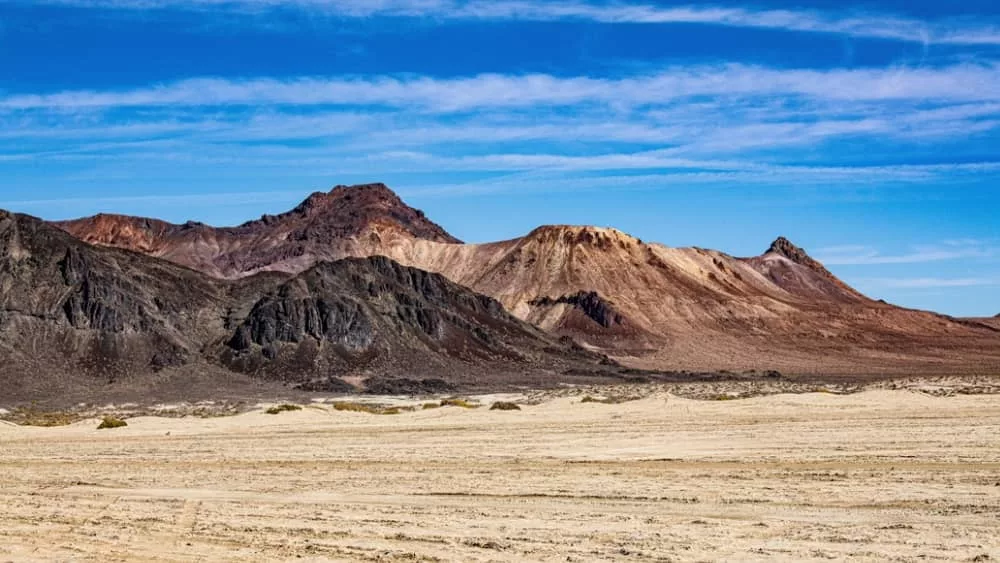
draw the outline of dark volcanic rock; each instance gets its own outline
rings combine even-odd
[[[355,387],[346,382],[341,379],[334,377],[319,379],[307,381],[296,385],[295,388],[299,390],[310,392],[335,393],[351,393],[357,391]]]
[[[508,314],[497,301],[475,293],[436,274],[402,266],[383,256],[321,264],[284,283],[258,300],[228,340],[222,356],[229,367],[248,373],[267,373],[279,378],[288,373],[387,373],[435,375],[454,371],[462,363],[496,362],[519,369],[546,356],[591,356],[548,335]]]
[[[577,308],[589,318],[604,328],[610,328],[616,325],[623,325],[625,321],[623,316],[616,311],[613,306],[601,297],[598,293],[582,291],[571,295],[565,295],[555,299],[546,297],[535,300],[529,303],[533,306],[550,307],[557,304],[567,304]]]
[[[595,364],[600,358],[561,341],[509,315],[498,302],[433,274],[378,257],[322,263],[296,277],[266,273],[235,281],[214,279],[166,261],[123,250],[91,246],[33,217],[0,212],[0,358],[4,367],[0,376],[6,399],[47,399],[75,389],[99,390],[110,383],[128,381],[139,388],[159,371],[184,369],[193,374],[237,372],[268,380],[292,383],[304,390],[347,392],[355,389],[339,377],[375,378],[374,388],[397,391],[408,387],[426,392],[459,383],[484,387],[503,385],[520,377],[539,382],[569,366]],[[417,377],[418,385],[397,377]]]
[[[823,269],[822,265],[813,259],[801,248],[797,246],[785,237],[778,237],[771,245],[766,253],[774,253],[783,256],[796,263],[802,265],[815,269]]]
[[[95,384],[137,376],[186,363],[197,354],[212,323],[191,321],[213,310],[220,293],[215,283],[188,269],[137,254],[91,247],[32,217],[0,212],[0,354],[5,366],[2,376],[8,392],[24,389]]]
[[[291,224],[290,239],[300,241],[330,241],[360,234],[369,226],[380,223],[390,224],[416,238],[447,243],[461,243],[442,228],[428,219],[422,211],[407,206],[395,193],[382,183],[352,186],[338,185],[328,193],[316,192],[291,211],[275,216],[267,216],[257,221],[252,221],[230,230],[235,231],[265,231],[277,224]]]
[[[431,378],[419,380],[404,378],[373,378],[365,381],[365,391],[372,394],[385,395],[421,395],[445,393],[456,390],[455,386],[442,379]]]

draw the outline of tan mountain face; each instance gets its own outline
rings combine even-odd
[[[234,278],[265,270],[299,273],[321,260],[381,254],[409,266],[437,273],[498,300],[516,316],[639,367],[654,369],[779,369],[794,372],[860,374],[973,371],[1000,368],[1000,330],[986,323],[955,320],[931,313],[903,309],[871,300],[848,286],[788,240],[779,237],[761,257],[737,258],[718,251],[649,244],[609,227],[542,226],[520,239],[486,244],[462,244],[402,202],[383,185],[335,189],[329,194],[316,194],[294,211],[226,230],[197,225],[175,226],[145,219],[121,218],[110,222],[102,217],[59,224],[63,228],[89,242],[124,247],[158,256],[219,276]]]

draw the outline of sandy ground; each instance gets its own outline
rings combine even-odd
[[[94,419],[59,428],[23,428],[0,422],[0,561],[46,560],[75,561],[335,560],[574,561],[764,560],[983,561],[1000,559],[1000,395],[931,396],[911,391],[870,391],[846,396],[821,393],[761,397],[739,400],[697,401],[661,394],[621,404],[581,404],[579,398],[555,398],[511,412],[449,407],[392,416],[337,412],[322,404],[272,416],[259,411],[224,418],[133,418],[125,429],[97,431]]]

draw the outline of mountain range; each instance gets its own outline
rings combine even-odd
[[[589,226],[542,226],[518,239],[484,244],[464,244],[380,183],[317,192],[289,212],[222,229],[194,222],[178,225],[154,219],[111,215],[50,223],[28,216],[0,211],[0,352],[6,360],[0,379],[10,397],[48,397],[125,382],[140,388],[166,381],[179,388],[221,381],[268,382],[307,390],[413,392],[455,388],[616,381],[659,373],[764,370],[835,376],[994,373],[1000,369],[1000,326],[992,319],[961,319],[903,308],[868,298],[847,285],[789,240],[779,237],[760,256],[741,258],[703,248],[673,248],[640,240],[615,229]]]
[[[518,239],[485,244],[464,244],[407,204],[382,183],[316,192],[292,211],[230,228],[215,228],[200,224],[173,225],[150,219],[105,215],[54,224],[85,242],[147,253],[223,279],[239,279],[262,272],[300,273],[318,262],[381,255],[411,267],[441,274],[452,281],[498,300],[510,313],[554,335],[570,337],[587,348],[634,367],[655,370],[768,370],[834,375],[987,372],[1000,366],[1000,333],[994,323],[907,309],[866,297],[843,282],[789,240],[779,237],[759,256],[741,258],[702,248],[674,248],[637,239],[616,229],[586,226],[542,226]]]

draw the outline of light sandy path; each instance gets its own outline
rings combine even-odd
[[[447,408],[390,416],[335,412],[317,406],[275,416],[256,412],[229,418],[133,419],[125,429],[97,432],[95,420],[54,430],[0,426],[0,560],[151,561],[343,560],[568,561],[621,560],[837,560],[904,561],[1000,559],[1000,396],[931,397],[906,391],[879,391],[850,395],[782,395],[735,401],[692,401],[663,395],[618,405],[586,404],[563,397],[513,413]]]

